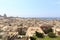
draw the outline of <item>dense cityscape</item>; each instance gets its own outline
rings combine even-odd
[[[46,34],[43,29],[53,28],[51,29],[53,29],[53,33],[55,33],[57,37],[58,36],[60,35],[60,19],[50,19],[46,18],[48,19],[38,18],[27,18],[13,17],[7,17],[7,15],[5,13],[4,16],[1,16],[0,14],[0,39],[3,40],[30,40],[30,37],[32,37],[36,31],[40,33],[43,33],[45,36]]]

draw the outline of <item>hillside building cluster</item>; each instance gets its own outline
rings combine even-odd
[[[13,40],[18,40],[20,39],[17,39],[17,37],[21,37],[23,36],[19,35],[18,30],[21,30],[26,33],[25,34],[23,37],[25,37],[20,40],[24,40],[26,39],[27,40],[29,39],[29,37],[34,35],[35,31],[37,31],[41,33],[44,33],[42,29],[43,28],[49,27],[47,28],[51,27],[52,28],[54,33],[56,33],[56,35],[60,35],[60,19],[49,19],[35,18],[27,18],[13,17],[7,17],[7,15],[5,13],[4,16],[1,16],[0,14],[0,37],[3,37],[0,39],[4,40],[8,40],[9,35],[11,39],[12,36],[18,36],[14,38],[16,39]],[[25,38],[25,39],[24,39],[24,38]]]

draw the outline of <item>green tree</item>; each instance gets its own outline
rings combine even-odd
[[[53,29],[51,28],[46,28],[48,29],[43,29],[44,33],[47,34],[50,32],[53,32]]]
[[[31,40],[36,40],[36,38],[34,37],[30,37]]]
[[[44,38],[44,34],[42,33],[40,33],[36,31],[36,36],[40,38]]]
[[[56,34],[52,32],[48,33],[48,36],[51,38],[55,38],[56,36]]]

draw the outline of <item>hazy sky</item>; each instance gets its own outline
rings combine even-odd
[[[60,0],[0,0],[0,13],[2,16],[5,12],[8,16],[13,16],[26,17],[60,17]]]

